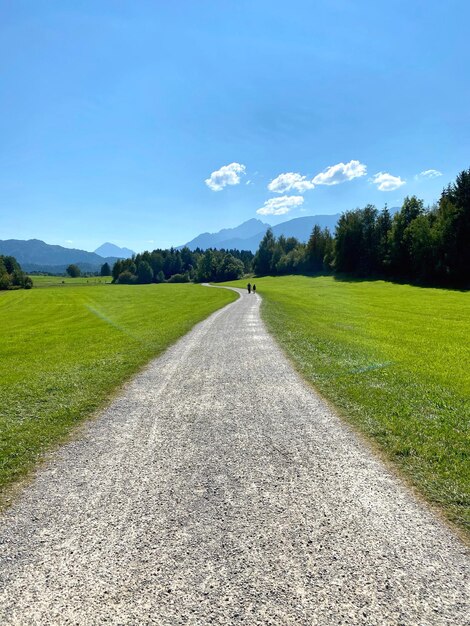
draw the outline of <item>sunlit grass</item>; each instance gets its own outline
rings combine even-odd
[[[48,447],[62,439],[76,423],[103,405],[113,391],[147,361],[160,353],[195,324],[217,309],[235,299],[237,295],[224,290],[208,289],[198,285],[147,285],[143,286],[105,285],[85,286],[56,287],[0,293],[0,489],[26,472]]]
[[[470,293],[393,284],[381,281],[361,282],[342,282],[331,277],[292,277],[261,277],[255,280],[259,292],[263,297],[262,314],[268,326],[305,378],[338,407],[341,413],[377,442],[385,453],[421,491],[428,500],[441,506],[453,521],[470,531]],[[238,286],[245,286],[246,280],[237,282]]]
[[[55,286],[59,287],[103,285],[112,281],[112,277],[91,276],[89,277],[82,276],[75,278],[66,276],[30,275],[35,288],[42,287],[48,287]]]

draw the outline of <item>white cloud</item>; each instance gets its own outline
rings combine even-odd
[[[401,179],[399,176],[394,176],[388,173],[383,172],[379,172],[373,176],[370,180],[373,183],[377,185],[379,191],[393,191],[406,184],[406,181]]]
[[[363,176],[367,174],[367,168],[365,164],[363,164],[356,160],[352,160],[347,163],[339,163],[329,167],[314,177],[312,181],[314,185],[334,185],[349,181],[355,178]]]
[[[259,215],[282,215],[288,213],[290,210],[303,204],[304,200],[303,196],[289,196],[285,195],[279,197],[273,198],[266,201],[263,206],[256,211]]]
[[[301,193],[314,188],[314,184],[305,177],[298,173],[289,172],[281,174],[271,181],[268,185],[269,190],[276,193],[284,193],[288,191],[294,190]]]
[[[416,181],[417,180],[424,179],[430,179],[442,176],[442,172],[439,171],[434,169],[430,169],[421,172],[415,176]]]
[[[212,172],[209,178],[205,180],[206,185],[213,191],[219,191],[228,185],[236,185],[240,183],[240,175],[244,174],[246,170],[246,166],[238,163],[231,163],[231,164],[223,166],[218,170]]]

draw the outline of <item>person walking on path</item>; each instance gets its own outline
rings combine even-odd
[[[252,283],[248,283],[247,288],[249,295],[251,292],[251,287],[252,289],[251,284]]]
[[[256,291],[256,286],[257,285],[253,284],[252,289],[252,290],[255,295]]]

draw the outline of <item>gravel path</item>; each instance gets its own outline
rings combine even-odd
[[[207,319],[139,374],[99,418],[89,423],[80,439],[61,448],[0,522],[0,624],[177,625],[241,624],[280,625],[376,624],[399,625],[470,624],[468,551],[450,532],[414,498],[353,433],[297,375],[260,322],[260,296],[243,294],[240,299]]]

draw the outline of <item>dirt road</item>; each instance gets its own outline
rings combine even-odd
[[[99,417],[91,421],[80,438],[60,449],[14,506],[5,513],[0,523],[0,623],[17,625],[86,624],[156,624],[160,626],[221,624],[300,625],[356,624],[457,625],[470,624],[469,554],[460,542],[402,486],[356,436],[297,375],[265,329],[259,314],[260,296],[246,295],[206,320],[140,373]]]

